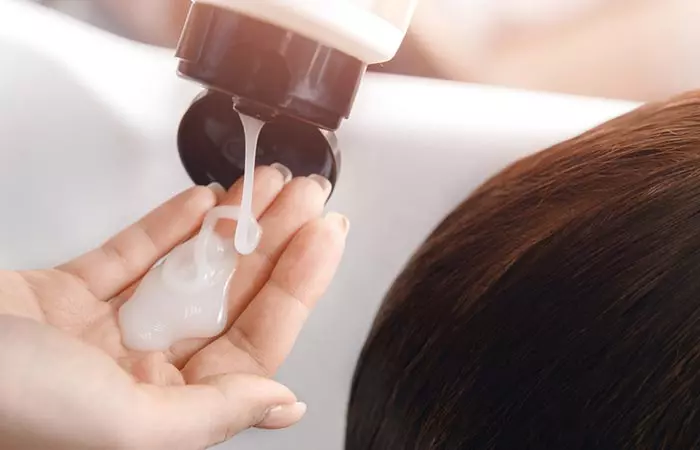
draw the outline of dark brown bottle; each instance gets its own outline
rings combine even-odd
[[[183,117],[178,133],[178,147],[183,164],[195,184],[206,184],[216,181],[227,187],[243,175],[244,149],[243,129],[237,112],[267,121],[261,132],[256,165],[278,162],[290,168],[296,177],[317,173],[327,177],[335,186],[340,168],[340,156],[334,133],[344,118],[348,117],[366,66],[362,61],[295,33],[214,5],[194,2],[184,27],[176,55],[179,59],[178,74],[206,86],[207,90],[194,101]]]

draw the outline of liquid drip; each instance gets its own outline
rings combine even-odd
[[[264,122],[255,118],[241,114],[239,114],[243,127],[245,138],[245,161],[241,210],[241,217],[237,224],[234,241],[236,250],[242,255],[246,255],[252,253],[256,249],[261,237],[261,230],[254,217],[252,211],[252,203],[254,180],[254,173],[256,157],[256,151],[261,130],[264,125]]]
[[[119,309],[119,320],[124,346],[137,351],[165,351],[178,341],[191,338],[209,338],[220,334],[226,326],[229,285],[237,264],[239,254],[244,255],[252,253],[258,246],[262,232],[252,212],[252,202],[257,142],[264,122],[244,115],[240,115],[245,135],[245,165],[241,206],[220,206],[209,211],[197,236],[174,249],[161,263],[150,270],[143,279],[130,299]],[[223,219],[238,221],[234,238],[224,239],[215,232],[216,223]]]

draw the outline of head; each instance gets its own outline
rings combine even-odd
[[[346,450],[521,449],[525,448],[594,449],[700,448],[700,93],[690,93],[661,104],[651,104],[512,165],[483,185],[446,218],[421,247],[390,290],[377,317],[357,365],[349,408]]]

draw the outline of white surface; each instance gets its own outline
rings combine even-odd
[[[249,432],[221,448],[245,450],[341,450],[346,400],[356,357],[382,296],[404,263],[434,225],[479,183],[512,160],[570,136],[630,109],[634,105],[387,76],[367,77],[352,116],[339,133],[344,158],[341,178],[331,206],[348,215],[353,223],[346,258],[330,292],[313,315],[294,352],[278,377],[309,404],[309,414],[299,426],[284,432]],[[0,268],[24,268],[51,265],[92,247],[190,183],[175,152],[175,136],[179,118],[199,88],[175,77],[171,52],[130,43],[37,8],[7,0],[0,2],[0,138]]]

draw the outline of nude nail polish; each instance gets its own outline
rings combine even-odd
[[[325,220],[330,221],[336,224],[342,231],[346,236],[348,233],[350,228],[350,224],[349,219],[345,216],[341,214],[334,212],[330,212],[325,215]]]
[[[322,188],[326,195],[330,195],[332,188],[333,187],[331,182],[326,178],[320,175],[316,174],[311,174],[308,178],[314,181],[319,184]]]
[[[274,163],[269,166],[277,170],[283,175],[284,181],[285,184],[292,180],[293,175],[291,170],[285,166],[279,163]]]
[[[207,187],[215,193],[218,198],[219,198],[225,194],[226,192],[225,188],[219,183],[217,182],[211,182]]]
[[[303,417],[307,409],[307,405],[302,402],[296,402],[296,403],[274,407],[269,410],[262,421],[256,426],[259,428],[280,428],[288,426],[297,422]]]

